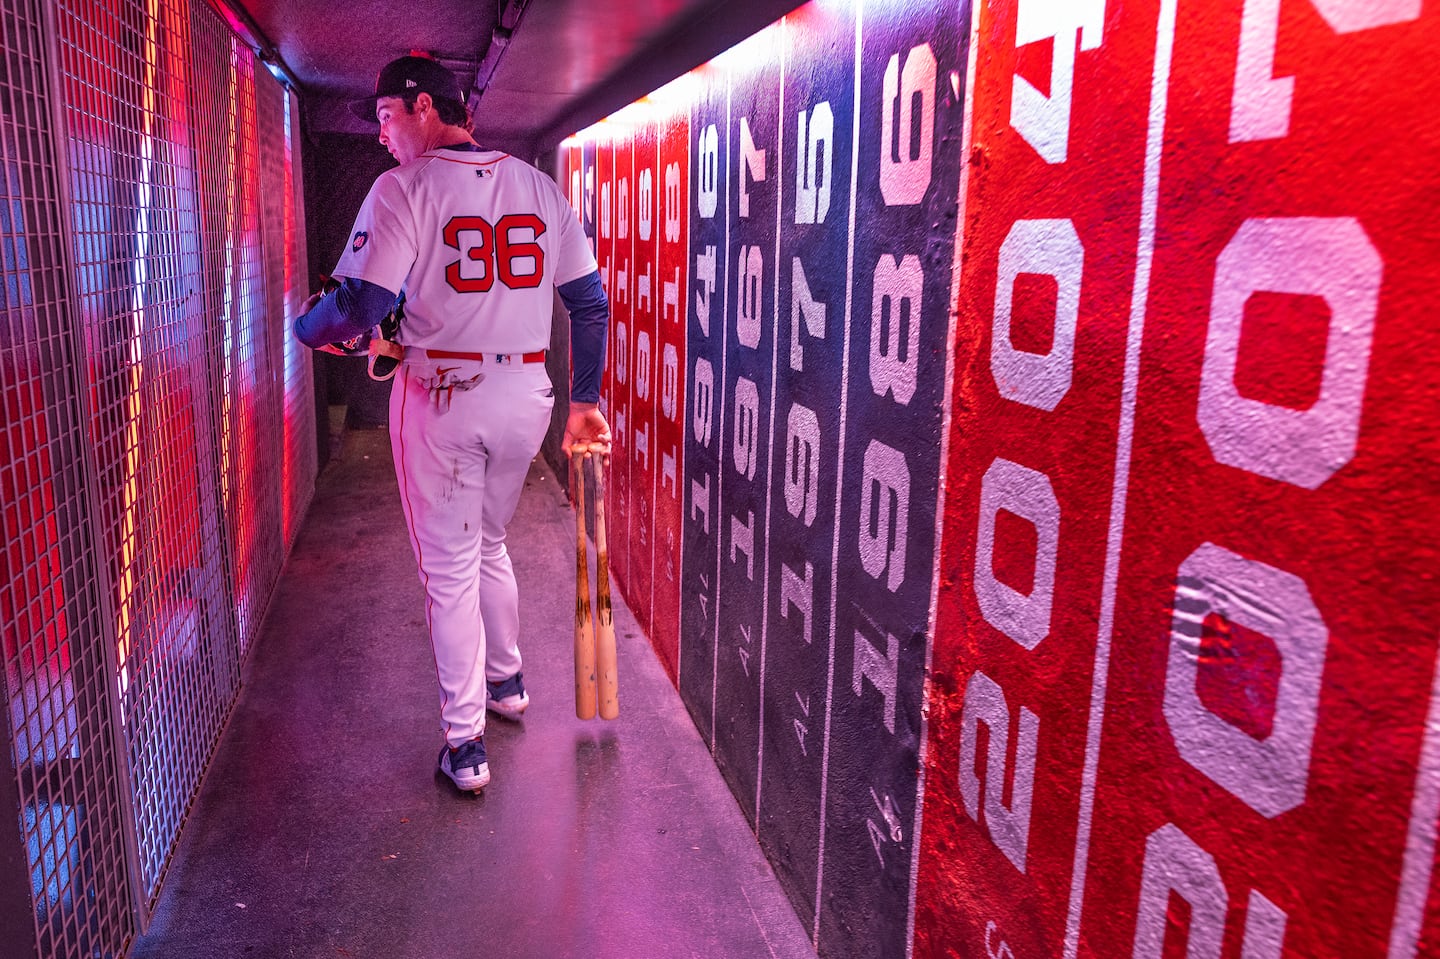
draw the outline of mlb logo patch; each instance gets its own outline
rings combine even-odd
[[[355,234],[352,243],[352,252],[359,252],[366,244],[368,240],[368,232],[360,231]]]
[[[492,177],[494,170],[488,167],[476,169],[476,177],[483,179]]]

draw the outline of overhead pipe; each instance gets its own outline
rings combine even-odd
[[[475,80],[467,102],[472,112],[478,111],[480,99],[496,71],[516,31],[529,0],[506,0],[498,15],[497,24],[492,33],[491,41],[477,69]]]

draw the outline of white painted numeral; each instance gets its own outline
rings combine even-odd
[[[1147,838],[1142,870],[1141,893],[1132,959],[1162,959],[1170,894],[1177,893],[1191,908],[1186,951],[1187,959],[1220,959],[1228,898],[1215,859],[1173,824],[1166,823]]]
[[[1003,801],[1011,718],[1010,708],[1000,685],[978,670],[971,675],[967,685],[961,721],[960,788],[965,809],[970,818],[978,822],[982,799],[987,829],[994,844],[1023,875],[1026,870],[1035,768],[1038,751],[1039,717],[1023,705],[1019,710],[1017,747],[1011,801],[1008,808]],[[978,740],[978,726],[983,723],[989,731],[989,739],[984,784],[975,771]]]
[[[1071,221],[1066,219],[1016,221],[1000,249],[990,367],[998,390],[1005,398],[1044,410],[1053,412],[1071,387],[1076,329],[1078,320],[1084,259],[1084,249]],[[1011,336],[1015,280],[1022,274],[1036,274],[1054,277],[1058,285],[1051,351],[1045,354],[1037,354],[1014,348]]]
[[[834,148],[834,115],[829,101],[822,101],[808,114],[803,110],[798,112],[798,131],[797,144],[799,152],[796,167],[796,204],[795,223],[800,224],[819,224],[824,222],[831,203],[831,184]]]
[[[595,207],[595,167],[591,165],[584,168],[584,202],[586,213],[586,219],[592,218]]]
[[[663,494],[668,486],[668,494],[672,500],[676,500],[678,492],[677,449],[673,443],[668,452],[662,452],[662,466],[660,488]],[[667,537],[671,538],[670,545],[674,546],[673,535],[667,530]],[[668,577],[673,580],[673,573]]]
[[[1316,489],[1352,459],[1355,454],[1384,264],[1360,223],[1352,218],[1280,218],[1246,220],[1218,260],[1199,396],[1198,422],[1217,461],[1309,489]],[[1246,302],[1260,291],[1323,297],[1331,313],[1319,399],[1303,411],[1242,396],[1234,382]]]
[[[1303,580],[1299,577],[1206,542],[1196,549],[1179,567],[1165,686],[1164,713],[1181,758],[1265,817],[1273,818],[1304,803],[1328,640],[1328,630]],[[1259,740],[1211,712],[1196,693],[1204,619],[1212,613],[1271,638],[1280,656],[1280,672],[1271,733]]]
[[[882,254],[874,269],[870,347],[870,378],[873,392],[882,398],[891,393],[899,405],[907,405],[915,394],[918,382],[920,323],[922,313],[924,275],[919,256],[907,255],[897,262],[893,256]]]
[[[1071,120],[1077,36],[1081,50],[1095,50],[1102,44],[1106,0],[1020,0],[1017,16],[1016,48],[1053,38],[1052,70],[1048,96],[1018,74],[1012,77],[1011,125],[1048,164],[1066,163]]]
[[[650,395],[652,360],[652,344],[650,335],[645,329],[637,332],[636,352],[635,385],[636,396],[639,401],[646,401]]]
[[[977,603],[986,621],[1026,649],[1033,649],[1050,634],[1061,512],[1050,480],[1045,474],[998,457],[982,479],[975,567],[973,580]],[[1033,585],[1029,594],[1023,594],[995,578],[993,567],[996,516],[1003,509],[1031,523],[1037,531],[1037,538]]]
[[[642,419],[641,424],[632,433],[635,461],[648,468],[650,461],[650,444],[651,428],[650,424]],[[646,498],[642,489],[637,497],[640,502],[640,508],[644,508]],[[645,536],[645,530],[641,527],[639,535],[643,542]]]
[[[750,181],[763,182],[766,178],[766,150],[756,148],[748,122],[748,118],[742,117],[740,121],[739,181],[739,217],[748,218],[750,214],[750,196],[749,189]]]
[[[731,516],[731,537],[730,558],[732,563],[736,563],[738,554],[744,554],[747,579],[754,581],[755,523],[754,511],[747,511],[746,520],[742,523],[738,516]],[[740,625],[741,633],[746,633],[745,627]]]
[[[1241,959],[1281,959],[1288,916],[1280,907],[1272,902],[1257,890],[1251,889],[1248,901]]]
[[[1164,824],[1147,838],[1132,959],[1162,959],[1169,918],[1171,893],[1178,894],[1191,907],[1185,949],[1186,959],[1220,959],[1230,898],[1214,858],[1171,822]],[[1287,914],[1257,890],[1250,890],[1241,959],[1281,959]]]
[[[758,348],[761,339],[764,261],[761,246],[741,246],[738,256],[738,282],[736,335],[740,345],[753,349]]]
[[[780,609],[781,617],[788,619],[792,608],[798,612],[801,621],[800,632],[804,642],[809,646],[812,642],[811,627],[813,615],[814,599],[814,565],[807,560],[804,565],[805,572],[803,577],[795,572],[787,565],[781,562]]]
[[[629,304],[631,299],[629,289],[629,278],[630,260],[628,256],[616,255],[614,298],[616,302]]]
[[[680,240],[681,211],[682,207],[680,192],[680,167],[678,162],[668,163],[665,169],[665,207],[664,211],[665,229],[665,238],[667,242],[674,243]]]
[[[907,53],[902,71],[898,52],[890,58],[883,78],[880,165],[880,189],[887,206],[914,205],[922,201],[930,185],[932,173],[937,64],[929,43],[921,43]]]
[[[642,263],[641,272],[637,275],[638,282],[637,286],[636,305],[638,310],[643,313],[653,312],[654,303],[653,296],[653,275],[652,271],[653,261],[645,258]]]
[[[629,239],[630,233],[630,182],[628,176],[619,178],[617,186],[617,204],[616,208],[617,238],[621,240]]]
[[[1242,18],[1234,87],[1229,139],[1231,143],[1283,138],[1289,136],[1296,77],[1275,77],[1274,70],[1280,18],[1281,0],[1245,0]],[[1422,0],[1312,0],[1313,5],[1336,33],[1346,34],[1419,19],[1422,11]]]
[[[673,422],[678,422],[677,413],[679,369],[678,352],[675,345],[667,342],[663,346],[663,354],[661,389],[661,411],[665,418]]]
[[[677,265],[673,270],[673,279],[665,279],[662,283],[662,318],[676,324],[680,322],[679,301],[680,269]]]
[[[806,527],[812,526],[817,516],[821,434],[817,414],[804,406],[797,403],[792,405],[788,416],[785,463],[783,485],[787,509],[792,516],[801,520]]]
[[[692,473],[691,512],[691,520],[700,519],[702,532],[708,536],[710,529],[710,516],[712,504],[710,477],[708,473],[703,475],[703,480],[694,478]],[[701,593],[701,601],[703,606],[705,593]]]
[[[706,359],[697,357],[693,376],[694,382],[694,400],[692,408],[692,423],[695,439],[704,448],[709,448],[713,433],[715,384],[713,365]]]
[[[616,326],[615,361],[615,379],[618,384],[628,384],[628,372],[629,368],[628,355],[629,350],[628,327],[624,321],[617,321]]]
[[[600,195],[600,214],[599,233],[602,238],[609,239],[612,232],[611,219],[613,184],[608,180],[601,184]]]
[[[825,339],[827,327],[827,305],[814,299],[800,257],[792,259],[792,310],[792,330],[790,352],[790,365],[793,370],[800,371],[804,369],[803,357],[802,330],[814,339]]]
[[[641,170],[638,179],[638,203],[639,239],[644,242],[651,241],[653,233],[654,207],[654,192],[653,171],[648,167]]]
[[[696,316],[701,328],[702,335],[708,338],[710,333],[711,298],[715,291],[717,280],[717,258],[716,247],[712,244],[705,247],[704,251],[696,255],[695,279],[697,283],[696,298]]]
[[[886,633],[886,647],[883,653],[873,645],[858,629],[854,634],[852,677],[852,691],[858,697],[862,695],[864,680],[868,680],[881,695],[883,700],[883,721],[888,731],[893,735],[895,731],[896,703],[898,684],[899,639]]]
[[[859,549],[863,567],[870,576],[883,581],[892,593],[897,591],[904,580],[907,547],[908,511],[911,478],[907,462],[903,453],[877,440],[871,440],[863,459],[861,512],[858,531]]]
[[[718,210],[719,196],[719,173],[720,167],[717,125],[711,123],[701,133],[698,140],[697,161],[697,202],[699,215],[705,219],[712,219]]]
[[[760,404],[758,388],[754,381],[742,377],[737,380],[735,388],[735,425],[733,449],[735,470],[748,480],[753,480],[757,471]]]

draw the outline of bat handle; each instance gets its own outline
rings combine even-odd
[[[577,454],[572,457],[576,511],[576,605],[574,648],[575,690],[575,708],[577,718],[586,720],[594,718],[596,711],[596,645],[589,589],[583,456]]]

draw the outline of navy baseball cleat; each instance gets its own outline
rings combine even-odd
[[[457,747],[443,746],[439,758],[439,770],[450,778],[459,790],[478,793],[490,780],[490,776],[483,737],[478,737]]]
[[[488,693],[487,708],[501,717],[517,722],[529,704],[529,698],[523,686],[522,673],[518,673],[500,682],[487,682]]]

